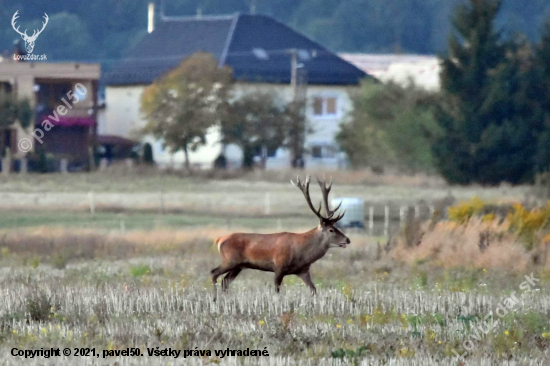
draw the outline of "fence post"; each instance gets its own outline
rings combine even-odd
[[[20,161],[20,173],[23,174],[27,173],[28,171],[28,159],[26,158],[22,158]]]
[[[270,194],[268,191],[265,195],[264,202],[264,211],[265,215],[270,215],[271,208],[270,201]]]
[[[60,171],[63,175],[64,174],[68,173],[68,159],[64,158],[60,160]]]
[[[374,208],[375,207],[371,206],[369,208],[369,230],[370,236],[373,236],[374,222],[373,216],[374,212]]]
[[[88,194],[88,195],[90,210],[91,215],[94,215],[95,213],[95,207],[94,196],[94,192],[92,191],[91,190]]]
[[[384,230],[384,236],[387,237],[389,236],[389,207],[387,204],[385,207],[385,213]]]
[[[160,204],[161,214],[164,214],[165,212],[164,194],[164,192],[162,189],[160,192]]]
[[[404,225],[405,212],[406,208],[405,206],[401,206],[400,209],[400,214],[399,212],[400,218],[400,227],[403,227]]]

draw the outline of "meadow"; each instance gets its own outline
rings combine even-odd
[[[392,239],[350,231],[351,247],[332,250],[312,267],[312,277],[319,291],[314,298],[298,277],[286,276],[281,293],[275,294],[272,274],[247,270],[232,284],[230,290],[214,301],[209,271],[220,262],[213,238],[235,231],[307,230],[317,224],[296,189],[276,179],[215,179],[172,176],[144,177],[146,184],[129,175],[113,179],[101,189],[107,193],[145,194],[162,189],[175,195],[212,192],[220,196],[220,210],[161,213],[144,209],[116,211],[98,209],[94,215],[81,208],[60,205],[51,209],[3,206],[0,221],[0,365],[42,365],[206,365],[211,364],[314,365],[546,365],[550,360],[550,260],[546,255],[549,212],[544,208],[515,207],[501,217],[487,202],[503,204],[524,201],[530,187],[457,188],[425,182],[388,185],[349,179],[345,185],[335,180],[335,193],[367,197],[377,191],[380,202],[400,204],[400,197],[437,201],[452,192],[458,201],[476,196],[483,197],[454,205],[445,216],[424,221],[409,220]],[[0,182],[0,195],[48,193],[82,194],[99,185],[99,176],[30,176],[24,186],[18,176]],[[101,356],[21,359],[10,355],[12,349],[62,348],[95,348]],[[231,202],[256,194],[262,198],[267,186],[271,192],[280,192],[283,203],[274,202],[271,215],[243,212]],[[210,354],[174,358],[147,355],[148,349],[209,350]],[[266,350],[270,356],[216,356],[215,350]],[[102,358],[102,350],[122,350],[136,346],[144,356]],[[520,300],[502,317],[495,315],[499,305],[514,295]],[[523,286],[526,274],[537,279],[532,286]],[[186,198],[172,204],[185,208]]]

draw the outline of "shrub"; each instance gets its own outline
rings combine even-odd
[[[461,224],[465,223],[470,220],[473,216],[481,213],[485,205],[485,204],[480,198],[476,196],[471,199],[470,201],[461,203],[455,206],[449,207],[448,211],[448,215],[450,220]]]
[[[54,268],[60,269],[64,269],[66,266],[69,260],[68,256],[64,253],[56,253],[52,255],[51,259],[51,263]]]
[[[52,307],[50,298],[43,292],[39,292],[30,295],[27,299],[26,305],[26,309],[29,315],[32,320],[41,322],[46,321],[51,317],[52,313]]]
[[[147,265],[139,264],[141,265],[138,265],[130,267],[130,272],[133,277],[140,277],[144,275],[149,274],[151,271],[149,266]]]
[[[513,207],[513,212],[508,215],[507,220],[509,223],[510,230],[515,233],[524,240],[528,249],[530,249],[535,245],[536,234],[540,231],[550,227],[550,201],[545,207],[529,210],[520,204],[515,204]]]

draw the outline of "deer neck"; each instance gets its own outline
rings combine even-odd
[[[304,234],[304,242],[301,248],[301,252],[304,259],[314,261],[321,258],[325,255],[329,248],[329,244],[323,237],[322,232],[317,228],[316,228]]]

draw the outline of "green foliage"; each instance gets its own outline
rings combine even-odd
[[[278,150],[289,136],[288,132],[295,122],[291,104],[284,103],[276,94],[259,91],[250,92],[228,104],[221,124],[224,143],[233,143],[239,146],[243,152],[243,167],[252,167],[254,155],[264,149],[268,152]],[[262,153],[262,163],[265,163],[266,155]]]
[[[393,165],[409,171],[432,170],[433,161],[428,138],[428,131],[432,134],[437,133],[437,126],[433,117],[433,110],[438,100],[437,94],[416,88],[412,83],[406,88],[393,83],[382,85],[365,82],[361,94],[354,98],[354,107],[349,124],[343,125],[337,138],[340,144],[349,157],[353,166],[361,166]]]
[[[32,120],[33,112],[28,99],[24,99],[20,100],[16,99],[13,93],[7,93],[0,90],[0,128],[13,126],[12,125],[18,121],[23,128],[27,128],[31,124]]]
[[[54,253],[51,258],[51,263],[54,268],[59,269],[64,269],[66,266],[69,260],[69,258],[66,254],[62,252],[57,252],[59,253]]]
[[[36,321],[41,322],[47,321],[52,315],[52,306],[50,298],[45,292],[40,291],[40,292],[29,295],[26,301],[26,310],[29,314],[32,320]]]
[[[141,265],[131,266],[130,269],[130,274],[134,277],[140,277],[150,273],[151,271],[149,266],[144,264],[139,264]]]
[[[532,54],[526,41],[518,37],[504,43],[493,24],[502,5],[502,0],[471,0],[457,7],[453,21],[454,32],[449,42],[449,54],[443,61],[443,70],[441,76],[444,100],[436,112],[436,118],[442,132],[433,136],[432,149],[439,171],[449,182],[464,184],[475,182],[494,184],[504,181],[518,183],[532,180],[538,155],[536,139],[545,137],[549,127],[544,124],[544,109],[539,102],[543,94],[533,92],[539,82],[536,69],[532,66]]]
[[[37,268],[40,264],[40,259],[36,256],[34,256],[31,260],[30,265],[33,269]]]
[[[227,105],[228,95],[231,82],[232,71],[227,67],[219,68],[213,56],[207,53],[197,53],[186,59],[177,67],[145,89],[142,96],[142,110],[145,114],[147,123],[143,130],[143,134],[150,134],[163,141],[164,145],[173,152],[182,150],[185,155],[186,168],[189,168],[189,152],[194,151],[206,143],[206,135],[209,129],[219,122],[223,107]]]
[[[355,350],[351,349],[345,349],[341,348],[333,351],[331,353],[331,357],[334,358],[338,358],[343,359],[345,358],[350,359],[361,358],[366,355],[368,354],[369,350],[366,346],[361,346]]]

